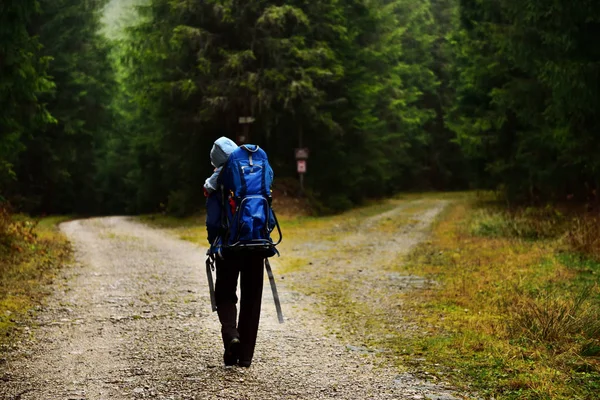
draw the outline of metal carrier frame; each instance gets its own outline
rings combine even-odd
[[[221,249],[228,250],[251,249],[255,250],[258,249],[268,250],[273,249],[278,254],[279,254],[275,247],[282,242],[283,237],[280,226],[274,210],[271,206],[272,204],[272,196],[262,196],[266,198],[270,210],[273,214],[273,217],[275,221],[275,227],[269,232],[269,236],[276,228],[279,236],[279,241],[275,242],[264,239],[256,240],[252,241],[238,242],[228,245],[221,243],[220,253]],[[220,188],[221,200],[221,228],[223,233],[220,237],[223,239],[228,238],[230,231],[229,221],[227,217],[227,198],[224,185],[221,184]],[[236,209],[234,215],[238,212],[241,202],[236,197]],[[219,235],[213,244],[216,245],[219,239]]]
[[[259,239],[248,242],[248,241],[243,242],[239,241],[230,245],[221,245],[223,249],[230,249],[234,250],[245,249],[262,249],[267,250],[274,249],[278,253],[275,247],[281,243],[283,237],[280,226],[278,220],[274,211],[270,206],[271,202],[269,200],[269,207],[273,215],[275,222],[275,227],[268,233],[270,234],[276,229],[279,236],[278,241],[274,243],[271,241],[264,239]],[[230,230],[229,225],[224,237],[228,237]]]

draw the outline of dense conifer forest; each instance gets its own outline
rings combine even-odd
[[[203,207],[201,184],[211,171],[208,155],[213,140],[222,135],[237,139],[244,128],[239,117],[254,117],[246,139],[267,149],[280,183],[297,179],[294,148],[309,147],[307,195],[325,211],[343,210],[368,198],[385,196],[405,190],[495,189],[512,201],[538,202],[594,199],[600,178],[600,113],[600,3],[595,1],[545,0],[310,0],[273,1],[263,0],[3,0],[0,6],[0,199],[20,211],[32,213],[141,213],[166,210],[176,214],[189,214]]]

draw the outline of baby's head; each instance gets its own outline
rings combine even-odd
[[[239,147],[230,139],[225,137],[221,137],[215,141],[210,153],[211,162],[214,167],[218,168],[223,166],[232,152]]]

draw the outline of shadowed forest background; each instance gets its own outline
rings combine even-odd
[[[507,0],[491,2],[472,0],[334,0],[330,1],[140,0],[3,0],[0,11],[0,196],[17,210],[32,213],[140,213],[166,210],[175,214],[189,214],[203,207],[201,185],[211,170],[208,155],[213,140],[222,135],[234,138],[241,128],[237,117],[254,116],[249,139],[268,151],[279,182],[296,181],[294,149],[300,145],[311,148],[307,178],[308,195],[321,211],[339,211],[367,199],[406,190],[498,189],[508,200],[541,202],[570,199],[589,202],[594,199],[600,176],[599,146],[600,66],[600,4],[593,1]]]

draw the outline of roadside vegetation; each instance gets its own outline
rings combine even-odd
[[[400,355],[400,363],[414,363],[414,359],[425,358],[430,372],[442,373],[456,384],[467,381],[484,397],[514,399],[596,399],[600,389],[600,258],[597,216],[552,207],[508,209],[480,200],[459,201],[450,206],[434,227],[430,241],[423,243],[412,252],[407,263],[398,263],[398,271],[422,275],[438,283],[401,298],[406,306],[417,311],[407,316],[423,328],[422,335],[412,336],[395,335],[383,343]]]
[[[53,217],[34,220],[22,215],[11,216],[6,208],[0,206],[0,352],[10,345],[15,343],[15,338],[22,333],[26,326],[25,322],[30,318],[35,309],[43,304],[43,299],[49,292],[48,284],[52,283],[59,268],[70,257],[70,248],[66,239],[55,226],[67,217]]]

